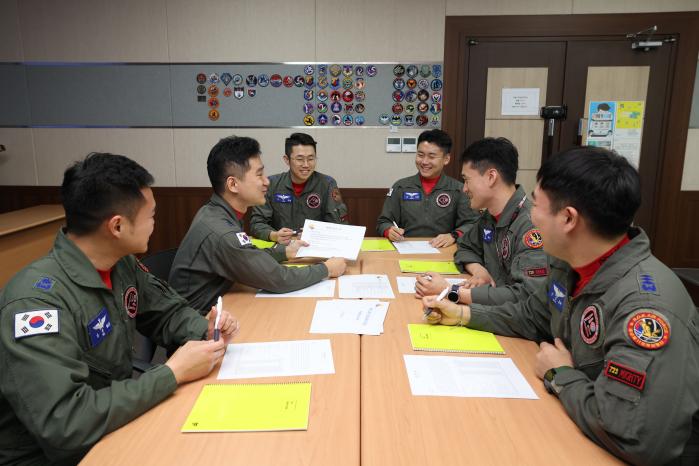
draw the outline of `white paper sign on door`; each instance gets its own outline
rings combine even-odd
[[[540,112],[539,98],[540,98],[540,88],[503,88],[502,92],[501,115],[507,115],[530,116],[528,115],[538,116]]]

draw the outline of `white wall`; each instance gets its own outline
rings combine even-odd
[[[613,0],[429,0],[355,0],[351,2],[332,2],[321,0],[0,0],[0,61],[88,61],[165,62],[234,61],[278,62],[290,61],[327,62],[360,61],[414,62],[443,60],[445,15],[559,14],[699,10],[698,0]],[[0,155],[0,184],[57,185],[67,164],[93,150],[120,152],[142,162],[155,176],[157,186],[208,186],[204,160],[215,140],[228,134],[249,135],[260,140],[268,173],[282,171],[283,138],[293,130],[279,129],[236,130],[196,129],[0,129],[0,142],[9,149]],[[342,187],[388,187],[395,179],[415,173],[412,155],[389,155],[383,152],[388,129],[359,128],[309,130],[319,142],[319,170],[333,175]],[[418,135],[419,129],[403,129],[401,135]]]

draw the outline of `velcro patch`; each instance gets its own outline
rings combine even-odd
[[[422,194],[419,192],[403,192],[402,196],[402,200],[405,201],[418,201],[422,200]]]
[[[523,243],[528,247],[533,249],[537,249],[543,247],[543,239],[539,230],[537,229],[529,229],[523,236]]]
[[[627,324],[627,334],[633,343],[638,346],[645,349],[652,350],[660,349],[669,342],[670,332],[670,327],[666,320],[653,310],[640,310],[630,317]]]
[[[638,276],[639,289],[640,293],[647,294],[658,294],[657,286],[654,280],[653,276],[647,273],[639,273]]]
[[[32,287],[46,291],[47,291],[51,290],[55,282],[55,280],[51,278],[47,277],[40,277],[35,283]]]
[[[244,232],[237,232],[236,235],[241,246],[243,246],[251,244],[251,241],[248,235]]]
[[[136,260],[137,264],[140,269],[147,273],[150,273],[150,271],[148,267],[143,264],[140,260]]]
[[[276,193],[274,195],[274,201],[277,203],[292,203],[292,195],[290,194]]]
[[[545,267],[539,267],[537,268],[530,268],[524,269],[524,273],[529,277],[543,277],[548,276],[548,269]]]
[[[59,320],[58,315],[59,311],[55,309],[49,310],[38,310],[22,312],[15,314],[15,339],[44,334],[59,333]]]
[[[96,347],[101,343],[112,330],[112,326],[107,308],[103,307],[94,319],[87,324],[87,329],[90,340],[91,347]]]
[[[646,379],[646,373],[637,371],[617,363],[610,360],[608,361],[603,374],[607,377],[620,382],[638,390],[642,391],[644,387]]]

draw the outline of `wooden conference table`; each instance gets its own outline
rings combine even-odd
[[[396,298],[390,304],[382,336],[320,335],[308,333],[315,307],[316,298],[254,299],[254,290],[237,285],[223,300],[240,320],[241,329],[236,341],[247,342],[330,338],[336,374],[326,375],[220,381],[226,383],[307,381],[312,382],[312,396],[308,431],[292,432],[182,434],[180,430],[204,383],[216,383],[217,368],[207,378],[181,386],[175,394],[141,417],[107,436],[94,447],[81,463],[86,465],[160,464],[331,465],[362,465],[555,464],[621,464],[618,460],[586,438],[568,417],[558,400],[548,394],[534,374],[535,343],[513,338],[497,338],[541,399],[524,400],[411,396],[402,354],[444,354],[412,351],[406,324],[420,322],[422,314],[420,302],[410,294],[398,294],[395,276],[400,274],[397,259],[452,260],[454,246],[436,255],[404,256],[394,252],[364,252],[348,267],[347,274],[380,273],[389,275]]]

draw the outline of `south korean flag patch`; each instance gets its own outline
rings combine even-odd
[[[53,309],[51,310],[38,310],[22,312],[15,314],[15,340],[26,337],[45,334],[59,333],[59,325],[58,310]]]
[[[252,244],[250,239],[248,235],[244,232],[237,232],[236,235],[240,244],[240,246],[243,246]]]

